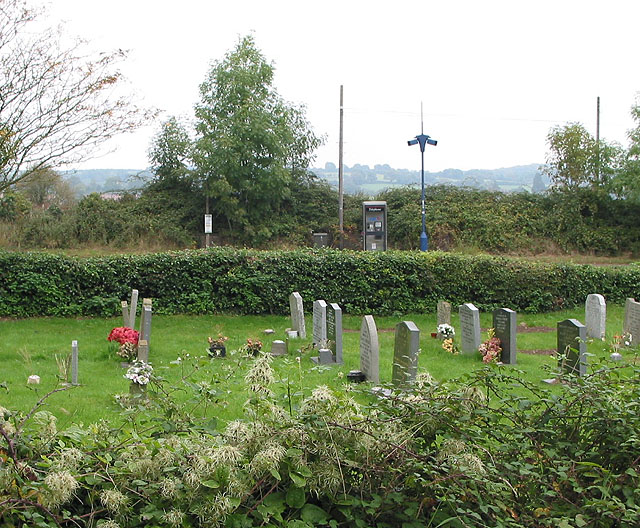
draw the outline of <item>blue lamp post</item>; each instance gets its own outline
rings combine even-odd
[[[419,144],[420,148],[422,161],[421,170],[421,202],[422,224],[422,231],[420,237],[420,251],[428,251],[428,239],[426,231],[425,208],[425,196],[424,173],[424,154],[426,145],[437,146],[437,141],[429,137],[431,136],[423,134],[423,125],[421,122],[421,134],[416,136],[414,139],[408,141],[408,146]]]

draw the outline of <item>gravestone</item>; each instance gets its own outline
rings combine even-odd
[[[335,364],[334,356],[331,350],[327,348],[320,348],[318,352],[318,356],[312,359],[315,363],[323,365]]]
[[[306,339],[306,331],[304,315],[303,302],[301,295],[297,292],[293,292],[289,298],[291,318],[292,330],[297,332],[297,336],[303,339]]]
[[[121,301],[121,305],[123,320],[123,326],[126,327],[129,323],[129,313],[128,302],[126,301]]]
[[[379,383],[379,348],[377,328],[374,319],[372,315],[366,315],[362,321],[360,335],[360,369],[365,376],[366,380],[371,381],[374,383]]]
[[[479,310],[471,303],[466,303],[459,307],[460,328],[461,342],[461,349],[463,353],[472,353],[477,351],[481,343],[481,339],[479,315]]]
[[[313,304],[313,345],[319,348],[325,348],[327,337],[327,303],[323,300],[316,300]]]
[[[640,342],[640,303],[631,298],[626,298],[625,309],[623,332],[632,336],[630,341],[632,346],[637,346]]]
[[[342,354],[343,350],[342,341],[342,310],[337,303],[330,303],[327,308],[327,340],[328,348],[331,349],[335,362],[339,364],[343,364]]]
[[[137,359],[147,364],[149,360],[149,345],[147,341],[141,339],[138,343],[138,350]]]
[[[145,340],[150,344],[150,339],[152,316],[152,303],[151,299],[145,298],[142,305],[140,325],[139,339]]]
[[[131,299],[129,311],[129,321],[127,325],[130,328],[135,329],[135,324],[137,308],[138,300],[138,290],[133,288],[131,295]]]
[[[397,387],[405,387],[413,384],[415,380],[417,373],[419,342],[419,330],[413,322],[409,321],[404,321],[397,324],[395,332],[394,355],[392,375],[392,383]]]
[[[493,327],[495,332],[495,336],[500,339],[501,347],[500,361],[505,364],[516,364],[516,356],[517,352],[516,339],[517,326],[516,325],[516,312],[510,309],[505,308],[497,309],[493,312]]]
[[[578,321],[574,319],[568,319],[557,323],[557,354],[565,357],[559,359],[559,366],[561,370],[566,373],[582,376],[586,374],[586,327]]]
[[[599,294],[589,294],[586,299],[585,306],[585,312],[586,334],[587,338],[601,339],[605,337],[606,327],[606,303],[604,297]]]
[[[271,354],[274,356],[285,356],[288,354],[287,347],[287,343],[282,340],[274,340],[272,343]]]
[[[73,340],[71,346],[72,350],[71,359],[71,385],[78,385],[78,344],[77,340]]]
[[[446,324],[451,325],[451,303],[444,301],[439,301],[437,304],[437,327],[441,324]]]

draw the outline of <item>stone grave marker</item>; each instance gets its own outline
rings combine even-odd
[[[274,356],[285,356],[288,354],[287,347],[287,343],[282,340],[274,340],[272,343],[271,354]]]
[[[461,342],[461,349],[463,353],[472,353],[477,351],[481,343],[481,339],[479,315],[479,310],[471,303],[466,303],[459,307],[460,328]]]
[[[623,332],[625,333],[631,334],[631,342],[632,346],[638,345],[640,341],[640,303],[631,298],[626,298],[625,309]]]
[[[342,351],[343,353],[342,338],[343,331],[342,326],[342,308],[336,303],[330,303],[327,308],[327,338],[328,348],[331,349],[335,363],[343,364]]]
[[[420,332],[416,325],[410,321],[404,321],[397,324],[395,332],[394,355],[392,375],[392,382],[395,387],[405,387],[413,384],[415,380],[417,373],[419,342]]]
[[[313,344],[318,348],[325,348],[327,337],[327,303],[323,300],[316,300],[313,304]]]
[[[133,289],[131,293],[131,299],[129,311],[129,322],[125,325],[130,328],[135,329],[136,314],[137,310],[138,298],[138,289]]]
[[[145,340],[150,344],[150,339],[152,316],[152,299],[145,298],[142,305],[140,325],[139,339]]]
[[[77,340],[72,340],[71,346],[72,350],[71,359],[71,385],[78,385],[78,344]]]
[[[362,321],[360,335],[360,369],[365,376],[366,380],[376,383],[380,383],[379,376],[379,348],[377,328],[373,315],[366,315]]]
[[[304,315],[303,302],[301,295],[297,292],[293,292],[289,297],[292,330],[297,332],[297,336],[303,339],[306,339],[306,331]]]
[[[451,303],[444,301],[439,301],[437,304],[437,327],[441,324],[446,324],[451,325]]]
[[[585,312],[586,334],[587,338],[601,339],[605,337],[606,327],[606,303],[604,297],[599,294],[589,294],[586,299],[585,306]]]
[[[129,323],[129,313],[128,302],[126,301],[121,301],[121,305],[123,320],[123,326],[126,327]]]
[[[137,359],[146,363],[148,363],[149,359],[149,345],[147,341],[140,339],[138,342],[138,350]]]
[[[568,319],[557,323],[557,354],[566,357],[559,359],[559,366],[562,372],[582,376],[586,374],[586,327],[581,323],[574,319]]]
[[[505,308],[501,308],[493,311],[493,327],[495,331],[495,335],[501,342],[501,346],[502,350],[500,356],[500,361],[505,364],[516,364],[516,356],[517,352],[516,341],[516,334],[517,330],[516,321],[516,312],[510,309]]]

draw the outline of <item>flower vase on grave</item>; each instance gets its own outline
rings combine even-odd
[[[214,343],[210,345],[209,350],[209,356],[213,358],[217,357],[221,357],[222,358],[226,357],[226,349],[225,345],[221,344]]]

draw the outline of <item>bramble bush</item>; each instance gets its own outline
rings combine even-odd
[[[269,251],[210,248],[211,249],[138,255],[115,255],[106,257],[78,258],[40,253],[0,252],[0,315],[16,317],[43,315],[86,315],[113,316],[119,313],[121,301],[136,287],[144,297],[154,298],[154,312],[167,314],[194,313],[286,314],[290,292],[298,290],[307,304],[321,298],[339,303],[348,314],[382,314],[432,312],[439,300],[446,299],[455,304],[472,302],[483,311],[505,306],[518,311],[536,312],[570,308],[582,304],[587,295],[596,291],[605,296],[607,302],[623,302],[628,297],[634,297],[640,289],[640,268],[635,265],[620,267],[597,267],[586,265],[536,263],[507,257],[471,256],[438,252],[368,252],[324,250]]]
[[[269,356],[259,354],[245,378],[248,394],[245,415],[219,428],[205,416],[200,419],[191,411],[207,400],[215,412],[216,394],[230,378],[220,377],[209,382],[191,383],[188,365],[181,386],[167,387],[157,378],[144,400],[122,398],[124,422],[119,428],[103,423],[58,430],[53,416],[38,405],[25,416],[0,408],[0,526],[133,528],[186,527],[381,527],[463,526],[532,527],[636,526],[640,521],[640,371],[634,362],[598,364],[584,379],[569,377],[557,391],[523,382],[517,371],[490,365],[462,379],[439,385],[426,373],[419,374],[414,388],[379,399],[351,384],[336,392],[322,386],[301,397],[293,378],[276,381]],[[180,407],[170,396],[176,390],[191,390],[193,401]]]

